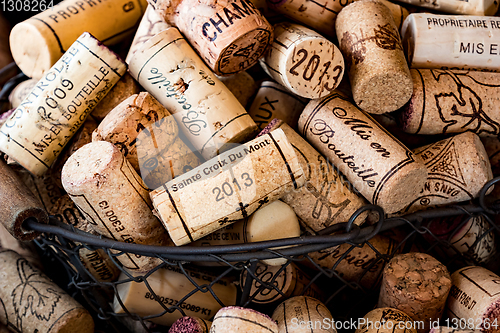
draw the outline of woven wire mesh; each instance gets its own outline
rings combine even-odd
[[[356,320],[370,310],[377,302],[379,284],[383,267],[395,254],[416,251],[429,253],[446,265],[451,272],[461,267],[472,265],[482,265],[498,273],[495,238],[499,234],[500,227],[496,220],[500,205],[485,194],[490,187],[500,181],[499,176],[485,185],[478,198],[473,202],[416,212],[402,217],[385,218],[380,207],[368,205],[357,211],[348,222],[336,224],[313,235],[306,235],[296,238],[234,245],[201,247],[186,246],[180,247],[162,247],[122,243],[88,234],[52,218],[50,226],[28,221],[26,226],[44,233],[36,242],[43,252],[61,264],[67,278],[67,289],[93,312],[98,323],[106,331],[124,332],[128,330],[165,331],[165,327],[150,323],[166,313],[177,312],[181,315],[192,315],[197,312],[187,312],[191,295],[203,293],[217,301],[221,306],[234,305],[223,303],[214,286],[224,280],[239,285],[236,305],[250,307],[268,314],[277,306],[276,302],[262,304],[256,301],[259,295],[273,292],[279,298],[290,297],[278,287],[277,279],[292,265],[306,272],[307,280],[300,294],[311,294],[312,289],[321,291],[320,297],[330,310],[335,320]],[[118,295],[119,285],[132,282],[144,284],[149,301],[158,303],[162,310],[142,316],[129,310],[120,296],[114,301],[123,308],[122,313],[115,313],[111,304],[114,295]],[[83,249],[94,251],[100,249],[106,252],[112,262],[123,274],[119,281],[103,282],[98,280],[81,261],[80,253]],[[175,299],[162,296],[150,283],[152,274],[165,269],[174,270],[184,275],[189,283],[189,291]],[[146,273],[132,274],[123,268],[118,259],[127,253],[159,258],[161,263]],[[200,283],[190,272],[199,262],[215,264],[210,270],[211,280]],[[471,224],[471,219],[481,221],[481,227],[474,233],[468,232],[468,243],[458,244],[454,239],[458,231]],[[282,264],[275,268],[272,274],[259,275],[257,270],[260,260],[282,258]],[[378,213],[379,220],[370,226],[358,227],[354,222],[361,213],[368,210]],[[433,226],[439,219],[452,228],[443,234]],[[390,239],[392,245],[381,250],[377,242],[378,236]],[[369,260],[357,257],[360,251],[370,251]],[[329,258],[327,266],[319,259]]]

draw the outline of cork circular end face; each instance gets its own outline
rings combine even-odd
[[[48,215],[46,211],[42,209],[38,208],[31,208],[21,212],[16,218],[14,229],[15,236],[18,240],[23,241],[30,241],[36,238],[40,235],[40,232],[33,231],[24,227],[23,224],[28,218],[34,218],[39,223],[48,224]]]
[[[412,95],[413,91],[413,83],[410,75],[405,72],[396,73],[392,72],[390,73],[381,73],[377,75],[373,75],[367,80],[361,80],[353,90],[353,97],[358,107],[367,112],[375,114],[380,114],[395,111],[402,107],[408,102]]]
[[[398,293],[402,295],[407,299],[417,300],[421,302],[429,302],[437,300],[445,300],[451,287],[451,277],[446,267],[437,260],[428,254],[414,252],[395,256],[385,267],[383,274],[384,283],[387,290],[399,291]]]
[[[321,98],[330,94],[340,83],[343,77],[345,65],[343,57],[339,49],[332,43],[324,38],[312,37],[314,38],[302,38],[287,50],[285,66],[280,71],[285,85],[292,91],[299,96],[311,99]]]
[[[215,74],[223,76],[235,74],[243,71],[253,66],[264,54],[272,40],[272,33],[268,30],[260,28],[252,30],[241,36],[223,50],[220,54],[215,66]]]
[[[119,150],[111,143],[103,141],[96,141],[85,145],[69,157],[62,169],[61,178],[62,183],[65,190],[71,193],[71,189],[76,186],[89,182],[95,182],[97,186],[106,181],[105,172],[117,161],[123,160],[123,156]]]
[[[9,40],[12,56],[18,66],[27,76],[38,80],[45,74],[63,53],[60,51],[54,53],[54,49],[58,48],[57,41],[47,38],[40,31],[36,26],[25,21],[17,24],[13,28],[10,35]]]
[[[387,214],[394,213],[406,207],[410,204],[417,198],[418,194],[423,187],[424,183],[427,178],[427,170],[424,164],[413,162],[408,165],[390,178],[380,190],[376,204],[381,206]]]
[[[168,332],[169,333],[182,333],[186,332],[197,333],[203,333],[204,331],[199,322],[195,319],[191,317],[183,317],[179,319],[171,326],[171,327]]]

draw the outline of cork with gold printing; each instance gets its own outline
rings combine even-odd
[[[360,0],[353,3],[344,8],[338,16],[336,23],[336,33],[340,44],[340,48],[345,58],[354,101],[363,111],[378,114],[395,111],[404,105],[411,98],[413,83],[403,50],[403,47],[397,26],[388,7],[378,1],[366,0]]]
[[[156,213],[163,223],[176,245],[183,245],[201,238],[212,232],[249,215],[258,209],[279,198],[292,188],[299,188],[305,183],[305,177],[297,156],[282,130],[278,129],[225,152],[167,183],[162,187],[150,193]]]
[[[256,125],[243,107],[225,85],[219,81],[182,36],[176,28],[170,28],[159,33],[144,44],[135,54],[129,62],[129,71],[136,80],[164,106],[173,114],[185,136],[206,160],[221,152],[226,144],[242,142],[250,138],[256,130]]]
[[[108,141],[117,146],[133,167],[143,179],[150,189],[155,189],[175,177],[201,164],[198,157],[189,149],[179,136],[178,125],[167,109],[160,104],[152,95],[146,92],[142,92],[131,96],[114,108],[99,125],[92,135],[92,141]]]
[[[477,135],[471,132],[465,132],[420,148],[414,149],[413,153],[421,158],[428,170],[428,176],[423,188],[419,191],[418,196],[411,204],[404,209],[402,213],[408,213],[438,205],[442,205],[469,200],[476,198],[484,185],[493,178],[491,167],[488,156],[480,139]]]
[[[113,308],[116,313],[126,313],[118,300],[118,296],[128,311],[143,317],[164,313],[163,315],[151,318],[148,320],[161,325],[170,326],[177,320],[186,315],[199,317],[203,320],[210,320],[223,305],[229,306],[236,304],[237,290],[236,286],[226,278],[219,278],[205,271],[190,267],[181,269],[175,266],[168,265],[157,270],[147,277],[148,286],[143,282],[130,281],[125,273],[121,274],[119,281],[128,280],[117,285]],[[203,292],[196,287],[209,284],[211,292]],[[163,306],[168,308],[172,307],[173,312],[165,312]],[[215,294],[222,304],[217,301],[213,294]],[[137,277],[137,272],[131,275]],[[184,314],[180,312],[178,308],[182,309]],[[178,305],[177,309],[173,307]]]
[[[27,260],[11,250],[0,250],[0,261],[2,269],[0,273],[0,301],[3,309],[0,313],[0,322],[17,332],[38,332],[42,333],[57,332],[94,333],[94,322],[88,311],[52,281],[44,274],[30,264]]]
[[[275,39],[269,51],[262,60],[261,64],[272,78],[293,93],[302,97],[311,99],[320,98],[330,94],[340,83],[344,74],[344,59],[339,49],[330,41],[313,30],[297,24],[285,22],[274,25]]]
[[[351,103],[349,99],[338,93],[334,94],[325,98],[313,100],[307,105],[299,120],[299,132],[306,139],[321,153],[335,165],[338,169],[363,196],[371,203],[381,206],[386,213],[394,213],[406,207],[418,197],[418,193],[423,187],[427,177],[427,169],[419,157],[415,155],[369,116]]]
[[[149,4],[164,18],[166,22],[178,28],[210,68],[218,75],[229,75],[238,73],[252,67],[264,54],[273,39],[273,29],[267,20],[250,0],[228,0],[199,2],[199,0],[149,0]]]
[[[492,73],[469,70],[414,69],[410,69],[414,84],[413,94],[409,102],[402,110],[400,117],[402,128],[405,132],[417,134],[438,134],[459,133],[467,131],[473,132],[482,137],[488,136],[495,137],[500,134],[500,113],[497,106],[500,95],[500,87],[498,83],[500,79],[500,73]]]
[[[91,226],[96,232],[114,240],[130,243],[156,245],[167,245],[171,244],[165,230],[151,212],[152,208],[147,189],[142,180],[122,154],[113,144],[104,141],[90,142],[81,148],[68,159],[62,170],[62,183],[71,198],[85,216]],[[162,260],[139,255],[127,253],[116,258],[129,270],[146,271],[159,264]]]
[[[468,323],[472,323],[472,327],[486,333],[495,333],[500,331],[498,324],[498,319],[500,315],[500,291],[499,276],[486,268],[478,266],[468,266],[455,271],[451,276],[452,285],[447,302],[447,314],[451,322],[464,321]]]
[[[281,199],[292,207],[303,225],[316,232],[328,227],[336,223],[347,221],[354,212],[366,204],[364,198],[355,192],[354,188],[338,174],[337,169],[286,123],[276,118],[258,135],[261,135],[277,128],[281,128],[294,148],[306,176],[306,184],[299,189],[287,192]],[[359,225],[363,223],[367,213],[362,213],[354,222]]]
[[[29,77],[41,80],[64,53],[71,49],[73,43],[83,32],[87,32],[106,45],[113,45],[123,40],[132,33],[145,11],[147,4],[146,0],[110,0],[106,1],[92,0],[87,1],[72,0],[57,4],[50,8],[43,8],[46,3],[38,2],[40,13],[14,26],[10,35],[10,45],[13,58],[21,70]]]
[[[406,313],[415,321],[423,321],[423,326],[416,328],[419,333],[429,332],[431,322],[439,319],[443,314],[447,299],[452,283],[450,275],[446,267],[436,259],[425,253],[412,252],[410,253],[397,255],[391,259],[384,269],[383,276],[378,303],[378,307],[386,307],[395,308]]]
[[[83,33],[57,62],[40,80],[32,91],[0,129],[0,150],[16,161],[33,174],[38,176],[44,174],[50,167],[59,155],[64,147],[83,123],[92,110],[124,73],[126,69],[125,63],[96,39],[88,33]]]

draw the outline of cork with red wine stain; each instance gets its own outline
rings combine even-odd
[[[485,333],[491,333],[500,332],[498,322],[500,318],[500,277],[489,270],[479,266],[470,266],[459,269],[451,275],[452,285],[449,298],[447,302],[448,314],[450,320],[464,320],[468,323],[469,321],[474,323],[474,328],[478,329]]]
[[[175,322],[173,324],[167,333],[208,333],[211,326],[212,322],[200,318],[194,317],[190,317],[186,316],[179,319]]]
[[[427,332],[430,328],[430,322],[441,318],[451,286],[451,280],[450,275],[446,267],[434,258],[427,254],[414,252],[396,256],[388,263],[384,269],[382,282],[378,304],[378,307],[388,307],[395,308],[408,314],[415,321],[423,321],[424,325],[416,330],[420,333]]]

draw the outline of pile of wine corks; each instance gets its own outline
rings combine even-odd
[[[10,269],[2,269],[4,312],[0,311],[0,322],[17,331],[32,331],[33,320],[45,319],[47,328],[35,327],[40,332],[90,330],[92,320],[85,310],[56,287],[19,296],[19,286],[29,285],[31,273],[52,284],[29,263],[38,260],[21,243],[41,236],[28,227],[28,222],[69,224],[76,231],[125,243],[166,247],[190,246],[194,249],[294,238],[306,245],[310,238],[342,232],[348,219],[351,233],[380,220],[477,199],[483,186],[500,170],[497,154],[500,150],[500,20],[492,16],[499,7],[498,1],[403,0],[395,4],[386,0],[311,1],[273,0],[132,0],[82,1],[67,0],[12,27],[10,34],[10,51],[0,59],[12,59],[29,79],[10,88],[10,110],[0,115],[0,196],[9,202],[0,206],[0,221],[13,238],[0,237],[0,257]],[[467,264],[495,267],[497,234],[489,217],[473,215],[424,221],[422,242],[446,243],[449,247],[426,255],[423,244],[401,246],[409,238],[403,231],[374,235],[366,243],[350,237],[349,242],[316,248],[294,263],[281,253],[292,247],[269,245],[268,256],[248,265],[229,260],[191,262],[177,266],[157,256],[98,249],[76,242],[81,263],[77,265],[93,283],[106,285],[104,296],[116,314],[146,317],[149,324],[170,327],[170,332],[334,332],[343,328],[330,295],[344,288],[378,294],[378,308],[368,313],[352,328],[364,332],[397,330],[424,333],[461,320],[478,322],[477,328],[494,333],[494,319],[500,319],[495,273],[475,265],[450,273],[445,265],[458,256]],[[35,295],[47,296],[47,305],[34,309]],[[367,210],[353,215],[368,204],[379,205],[384,213]],[[218,276],[223,265],[234,270],[222,278]],[[239,307],[242,294],[249,298],[247,308]],[[325,274],[337,283],[330,285],[318,277]]]

